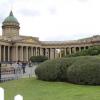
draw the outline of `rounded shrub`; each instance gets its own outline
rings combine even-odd
[[[30,60],[35,63],[44,62],[46,60],[48,60],[48,57],[44,56],[33,56],[29,58],[31,59]]]
[[[53,81],[57,79],[57,74],[58,70],[56,64],[57,66],[57,61],[55,60],[51,60],[49,61],[50,60],[46,61],[41,64],[35,69],[35,73],[38,78],[39,79],[49,81]],[[54,68],[54,66],[55,66],[55,67]]]
[[[74,59],[67,58],[63,58],[61,59],[49,60],[42,63],[37,67],[35,71],[36,75],[38,78],[39,79],[49,81],[63,81],[67,80],[67,76],[66,72],[67,74],[67,69],[74,61]]]
[[[68,67],[67,71],[67,75],[68,81],[73,83],[80,84],[87,84],[96,85],[100,84],[100,58],[99,57],[95,57],[91,56],[93,57],[89,56],[91,57],[80,57],[69,67]]]

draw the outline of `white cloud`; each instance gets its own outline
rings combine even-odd
[[[77,0],[80,2],[88,2],[88,0]]]
[[[21,35],[25,35],[36,36],[40,38],[40,40],[65,40],[74,39],[91,36],[91,35],[100,34],[100,15],[99,11],[100,7],[100,1],[98,0],[13,0],[1,0],[0,3],[0,9],[2,9],[2,11],[0,11],[1,16],[0,21],[7,16],[11,8],[12,3],[13,5],[13,10],[14,14],[17,18],[21,25],[21,29],[20,31]],[[4,6],[5,4],[6,6],[6,7]]]

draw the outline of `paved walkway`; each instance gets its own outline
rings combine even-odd
[[[33,67],[28,67],[27,65],[25,69],[26,73],[22,74],[22,78],[31,77],[37,77],[35,75],[35,71],[36,65],[31,66]]]
[[[30,67],[27,65],[25,69],[26,74],[25,72],[23,75],[23,70],[21,70],[21,73],[16,72],[18,73],[16,74],[10,74],[2,75],[2,80],[6,80],[5,79],[9,80],[12,79],[10,80],[15,79],[25,78],[36,77],[35,74],[35,68],[38,66],[34,65],[31,67]]]

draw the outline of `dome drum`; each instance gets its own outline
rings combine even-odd
[[[9,37],[10,35],[10,37],[13,36],[11,37],[15,36],[19,36],[19,30],[20,28],[18,20],[14,17],[13,12],[11,11],[8,17],[3,21],[2,25],[2,29],[3,33],[2,31],[3,34],[1,35]],[[8,32],[8,30],[9,30],[9,31]]]
[[[7,26],[2,26],[2,29],[11,28],[20,29],[20,27],[18,26],[6,25]]]
[[[6,22],[8,23],[3,23],[3,27],[5,25],[14,25],[19,26],[19,23],[18,23]]]

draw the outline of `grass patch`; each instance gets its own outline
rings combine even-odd
[[[5,90],[5,100],[13,100],[14,96],[18,94],[19,94],[23,95],[24,99],[25,100],[100,100],[100,86],[92,86],[76,85],[67,83],[59,82],[47,82],[34,79],[36,78],[31,78],[27,79],[27,78],[25,79],[17,80],[4,83],[0,84],[0,87],[3,87]]]

